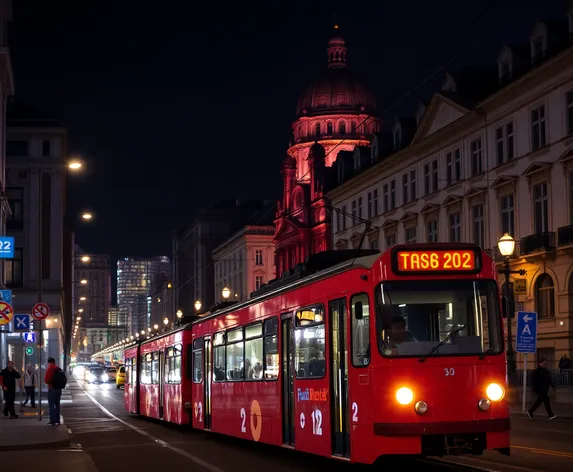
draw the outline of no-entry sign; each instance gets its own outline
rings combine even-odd
[[[50,310],[49,306],[45,303],[40,302],[42,303],[38,303],[33,307],[32,312],[32,317],[36,320],[41,321],[48,317]]]
[[[0,325],[4,325],[10,323],[14,314],[14,311],[12,307],[9,303],[2,301],[0,301]]]

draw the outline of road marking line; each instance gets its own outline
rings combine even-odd
[[[526,472],[544,472],[540,469],[534,469],[518,465],[509,464],[504,462],[500,462],[495,460],[481,459],[476,458],[472,457],[465,457],[463,458],[457,458],[458,461],[464,461],[474,462],[490,466],[492,465],[504,468],[509,468]],[[458,465],[458,462],[445,459],[442,459],[442,461],[451,462]]]
[[[511,445],[511,448],[513,448],[525,450],[535,453],[555,456],[569,458],[573,458],[573,453],[563,452],[559,451],[549,450],[534,448],[522,446]]]
[[[171,445],[154,436],[142,429],[129,423],[114,415],[93,397],[90,393],[86,391],[86,395],[90,398],[95,405],[99,407],[101,411],[111,418],[128,427],[138,433],[148,438],[166,448],[190,460],[212,472],[225,472],[224,470],[197,457],[181,449]],[[82,389],[82,387],[78,380],[78,384]]]
[[[500,472],[496,470],[489,468],[477,467],[469,464],[465,464],[462,462],[457,462],[444,459],[435,458],[435,459],[415,459],[419,462],[424,462],[429,463],[434,465],[441,464],[447,467],[455,468],[459,469],[463,467],[470,469],[479,470],[485,472]]]

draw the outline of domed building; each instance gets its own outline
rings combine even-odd
[[[304,91],[298,101],[295,120],[292,127],[295,142],[288,150],[282,168],[284,183],[283,197],[278,207],[275,223],[275,244],[277,277],[289,270],[312,254],[332,249],[330,221],[332,216],[324,195],[326,168],[333,166],[340,151],[353,151],[356,146],[369,146],[380,127],[380,122],[375,116],[377,106],[375,96],[362,80],[351,73],[347,66],[347,50],[345,42],[341,37],[333,37],[327,48],[328,66]]]

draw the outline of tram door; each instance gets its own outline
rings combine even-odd
[[[165,385],[164,382],[165,378],[164,374],[165,370],[165,351],[161,350],[153,354],[154,359],[152,360],[158,363],[157,373],[158,377],[156,380],[158,384],[158,393],[159,415],[159,419],[164,419],[164,389]]]
[[[294,408],[294,334],[292,312],[281,316],[281,358],[282,362],[281,366],[282,374],[282,407],[283,429],[283,444],[294,446],[295,443]]]
[[[332,449],[333,456],[350,457],[350,426],[348,406],[348,333],[346,298],[329,301],[330,331],[330,343],[331,349],[330,353],[331,367],[331,401]]]
[[[211,382],[212,378],[211,369],[211,357],[212,351],[210,338],[204,338],[204,373],[203,377],[204,383],[204,404],[203,413],[204,417],[203,420],[205,429],[211,429]]]

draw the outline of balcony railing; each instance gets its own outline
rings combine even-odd
[[[573,225],[569,225],[559,228],[558,229],[558,237],[557,235],[558,242],[558,246],[564,246],[573,244]]]
[[[532,235],[522,238],[520,242],[520,254],[525,255],[542,251],[555,250],[555,232],[544,232],[542,233],[532,234]]]

